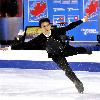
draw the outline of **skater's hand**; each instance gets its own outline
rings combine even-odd
[[[89,14],[86,14],[86,16],[84,16],[84,21],[87,22],[89,17]]]

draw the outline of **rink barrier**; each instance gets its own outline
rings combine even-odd
[[[51,58],[48,58],[48,55],[46,51],[44,50],[10,50],[4,51],[0,50],[0,68],[15,68],[30,69],[37,69],[52,70],[58,70],[59,68],[52,60]],[[100,52],[98,51],[93,51],[93,54],[90,55],[86,54],[81,54],[75,55],[68,57],[66,57],[66,58],[69,63],[71,67],[74,71],[85,71],[96,72],[100,72],[100,61],[99,56],[100,58]]]

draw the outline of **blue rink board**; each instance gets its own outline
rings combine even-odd
[[[57,70],[60,68],[52,61],[36,61],[22,60],[0,60],[0,68],[14,68],[29,69],[37,69],[52,70]],[[92,62],[69,62],[69,63],[71,67],[74,71],[83,71],[96,72],[100,72],[100,63]]]

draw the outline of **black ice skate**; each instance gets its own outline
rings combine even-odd
[[[79,93],[83,93],[84,90],[83,83],[79,81],[75,81],[74,84],[75,82],[75,87],[76,87]]]
[[[92,51],[90,49],[86,49],[86,53],[90,55],[91,53],[92,55]]]

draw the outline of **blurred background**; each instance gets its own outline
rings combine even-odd
[[[58,27],[62,27],[67,25],[73,22],[83,18],[86,14],[85,10],[90,3],[91,0],[0,0],[0,40],[6,40],[4,41],[13,40],[17,36],[19,31],[21,30],[25,31],[26,27],[29,26],[38,26],[38,22],[41,18],[46,17],[48,17],[53,25],[55,25]],[[75,37],[74,38],[74,44],[77,43],[84,45],[86,43],[92,44],[95,45],[99,42],[100,42],[100,7],[98,7],[95,13],[93,13],[90,17],[88,22],[82,24],[74,29],[67,32],[66,35]],[[100,2],[99,0],[96,1]],[[38,10],[36,9],[37,7],[38,9]],[[100,6],[100,3],[99,4]],[[62,23],[64,24],[61,24]]]

